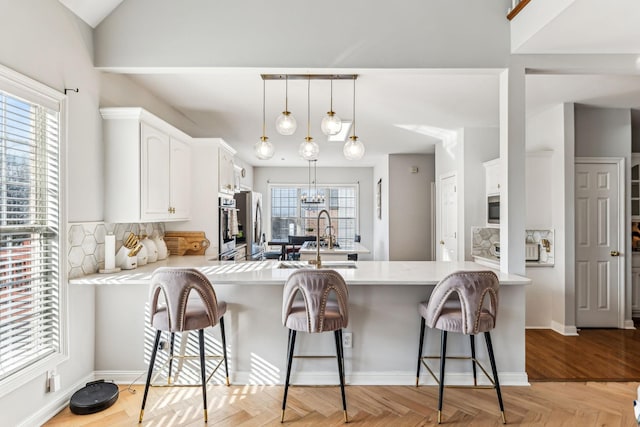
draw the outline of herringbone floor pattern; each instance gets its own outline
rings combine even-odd
[[[508,424],[522,426],[634,426],[632,402],[636,394],[637,383],[614,382],[610,383],[583,382],[557,383],[532,383],[532,387],[502,387]],[[417,426],[436,425],[437,388],[432,386],[349,386],[346,393],[351,426]],[[282,386],[209,386],[208,391],[209,413],[209,425],[235,427],[280,426]],[[144,426],[204,426],[201,393],[199,388],[151,388],[145,413]],[[290,393],[284,426],[343,426],[343,421],[338,387],[292,387]],[[443,426],[501,426],[501,422],[495,392],[491,390],[446,389],[443,413]],[[136,426],[142,394],[142,386],[136,386],[137,393],[133,394],[124,389],[115,405],[100,413],[82,416],[72,415],[67,407],[50,421],[46,426]]]

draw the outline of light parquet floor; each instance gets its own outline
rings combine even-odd
[[[636,395],[637,382],[537,382],[528,387],[502,387],[508,424],[522,426],[634,426],[632,402]],[[437,388],[433,386],[348,386],[346,390],[350,421],[349,425],[375,427],[437,425]],[[212,386],[208,387],[209,425],[235,427],[280,426],[282,386]],[[143,426],[204,426],[200,388],[151,388]],[[284,426],[343,426],[343,422],[339,391],[339,387],[291,387]],[[443,411],[443,426],[501,426],[495,390],[446,389]],[[135,385],[136,394],[132,394],[123,387],[118,401],[110,408],[97,414],[78,416],[65,409],[48,422],[45,426],[136,426],[143,388]]]

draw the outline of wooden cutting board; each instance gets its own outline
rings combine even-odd
[[[181,256],[186,255],[204,255],[206,250],[210,246],[210,241],[206,238],[205,233],[201,231],[166,231],[164,238],[171,255],[177,255]]]

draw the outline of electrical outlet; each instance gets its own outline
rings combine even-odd
[[[342,339],[344,348],[352,348],[353,341],[353,337],[351,332],[343,332]]]
[[[47,380],[47,384],[48,392],[55,392],[59,390],[60,390],[61,384],[60,375],[58,374],[54,371],[49,371],[48,374]]]

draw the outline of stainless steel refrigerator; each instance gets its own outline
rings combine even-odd
[[[260,260],[262,257],[263,248],[261,244],[262,228],[262,194],[250,191],[242,191],[235,194],[236,206],[238,210],[238,221],[242,228],[242,236],[236,236],[236,245],[247,243],[247,260]]]

